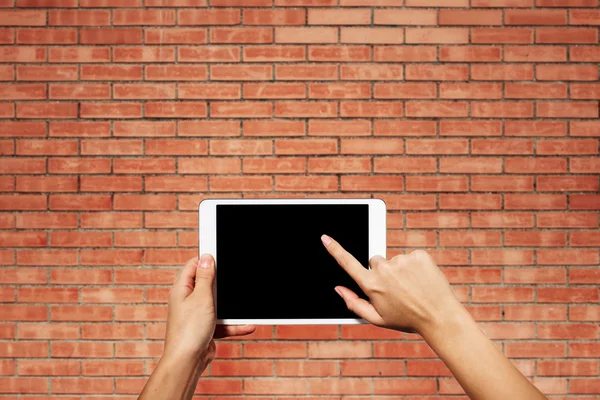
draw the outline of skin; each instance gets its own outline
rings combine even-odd
[[[187,400],[192,398],[200,376],[215,357],[216,348],[215,339],[246,335],[254,332],[255,326],[216,326],[216,317],[214,299],[215,264],[213,256],[205,254],[199,261],[197,257],[188,261],[171,289],[169,294],[167,328],[163,355],[137,400]]]
[[[367,295],[369,300],[362,299],[346,287],[334,287],[350,310],[359,317],[378,327],[420,334],[446,365],[472,400],[548,400],[545,396],[519,372],[483,332],[455,296],[445,276],[426,252],[417,251],[388,260],[380,256],[372,257],[369,261],[370,270],[365,268],[335,240],[323,234],[322,240],[327,250]],[[215,269],[213,256],[206,254],[200,259],[189,260],[169,293],[169,308],[164,353],[137,400],[191,400],[201,375],[214,358],[216,350],[215,339],[249,334],[255,330],[255,326],[217,326],[214,302],[214,287]]]
[[[359,297],[347,288],[339,286],[335,288],[345,302],[349,310],[374,325],[395,330],[420,334],[446,365],[471,400],[543,400],[548,399],[524,377],[483,332],[455,296],[448,281],[430,256],[425,251],[415,251],[407,255],[399,255],[389,260],[377,255],[369,260],[370,269],[366,269],[334,239],[323,234],[322,240],[327,250],[368,296],[368,301]]]

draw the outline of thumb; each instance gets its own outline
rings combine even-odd
[[[196,271],[195,284],[194,291],[203,294],[208,293],[212,293],[213,288],[213,284],[215,276],[215,262],[213,257],[209,254],[203,254],[200,259]]]

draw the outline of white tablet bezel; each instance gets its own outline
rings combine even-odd
[[[335,199],[221,199],[211,198],[203,200],[199,205],[199,256],[206,253],[213,255],[218,269],[218,255],[216,251],[216,205],[223,204],[284,204],[288,205],[299,204],[336,204],[340,205],[359,204],[367,204],[369,219],[369,259],[376,254],[387,258],[386,253],[386,203],[380,199],[349,199],[345,198]],[[217,320],[217,324],[230,325],[250,324],[259,325],[333,325],[366,324],[366,320],[360,319],[224,319]]]

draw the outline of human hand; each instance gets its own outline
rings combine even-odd
[[[205,367],[213,360],[215,351],[215,344],[213,338],[220,338],[250,334],[255,330],[254,326],[247,325],[241,326],[216,326],[216,318],[214,294],[215,264],[214,259],[210,254],[204,254],[199,261],[196,257],[187,262],[170,291],[168,309],[167,328],[164,354],[169,357],[179,359],[190,359],[196,362],[206,362]]]
[[[448,281],[427,252],[418,250],[406,255],[399,255],[389,260],[381,256],[374,256],[369,260],[370,270],[365,269],[360,263],[335,240],[323,234],[322,240],[327,250],[355,281],[368,297],[370,301],[361,298],[349,289],[341,286],[334,288],[344,300],[349,310],[374,325],[412,333],[416,332],[422,335],[440,321],[447,319],[464,309],[452,290]]]

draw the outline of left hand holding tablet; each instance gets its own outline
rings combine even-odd
[[[245,335],[254,332],[255,327],[250,325],[236,326],[216,326],[216,318],[214,296],[215,262],[211,255],[205,254],[200,259],[194,258],[188,261],[170,291],[169,298],[167,328],[164,354],[175,358],[188,357],[194,359],[203,358],[214,346],[213,339]]]

